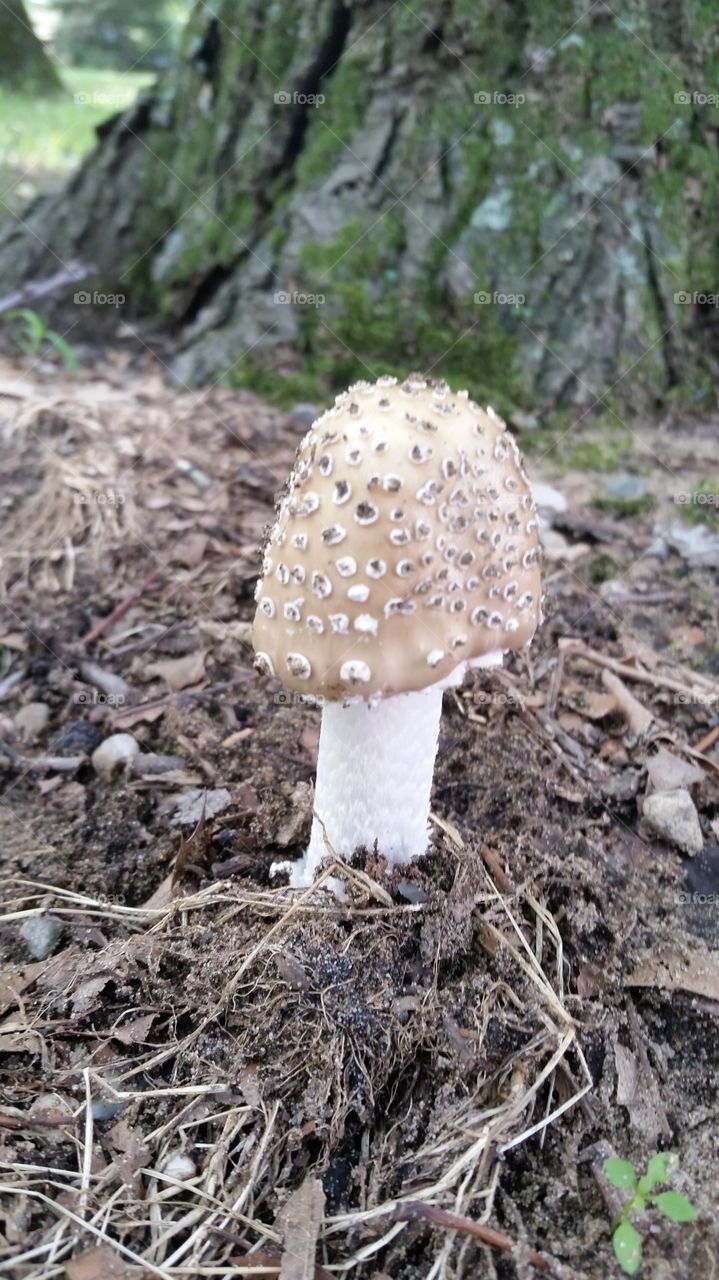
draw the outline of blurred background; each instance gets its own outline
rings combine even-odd
[[[71,343],[116,334],[119,321],[169,341],[163,358],[182,384],[222,382],[256,390],[282,404],[321,398],[370,368],[373,374],[414,366],[463,381],[534,426],[549,407],[555,424],[570,424],[575,407],[616,427],[613,411],[653,412],[664,406],[702,414],[714,404],[717,361],[717,236],[718,38],[711,0],[562,3],[350,3],[334,0],[256,6],[244,0],[153,3],[139,0],[8,0],[0,14],[3,89],[0,101],[0,275],[13,296],[71,266],[89,299],[81,314],[67,286],[53,287],[39,311]]]

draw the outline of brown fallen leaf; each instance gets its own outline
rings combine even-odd
[[[132,1128],[127,1120],[123,1118],[118,1121],[106,1135],[114,1154],[114,1162],[124,1183],[136,1197],[140,1199],[142,1188],[139,1170],[148,1163],[150,1156],[149,1151],[139,1130]]]
[[[0,646],[10,649],[17,652],[24,652],[27,648],[27,637],[22,632],[9,632],[0,636]]]
[[[47,967],[46,961],[37,961],[24,966],[13,972],[11,967],[0,973],[0,1015],[19,1004],[19,997],[36,979]]]
[[[197,531],[187,533],[177,542],[173,548],[171,556],[171,562],[177,562],[188,568],[194,568],[203,560],[209,540],[207,534]]]
[[[707,639],[706,633],[701,627],[688,625],[680,625],[670,629],[668,635],[671,642],[675,647],[687,654],[691,653],[692,649],[706,643]]]
[[[661,746],[656,753],[647,760],[647,773],[654,790],[668,790],[689,787],[704,780],[704,772],[697,766],[685,761]]]
[[[112,718],[113,729],[118,731],[130,728],[139,723],[153,723],[159,719],[169,707],[169,700],[165,698],[156,700],[134,707],[129,707],[115,714]]]
[[[617,1087],[616,1100],[618,1104],[627,1108],[631,1127],[641,1133],[648,1143],[654,1144],[662,1131],[661,1118],[661,1096],[656,1080],[651,1070],[646,1069],[639,1058],[621,1043],[617,1042],[614,1047],[615,1062],[617,1073]]]
[[[197,824],[187,839],[181,835],[179,848],[174,861],[172,876],[173,887],[180,878],[183,869],[191,865],[202,867],[206,862],[211,849],[211,838],[206,824],[205,805],[203,800],[203,807]]]
[[[42,1036],[36,1031],[22,1030],[4,1032],[0,1029],[0,1053],[26,1053],[37,1054],[41,1053],[43,1046]]]
[[[307,1178],[291,1195],[278,1215],[276,1224],[283,1234],[283,1250],[278,1280],[314,1280],[316,1263],[317,1242],[324,1211],[325,1197],[320,1180],[316,1178]]]
[[[600,720],[615,712],[617,708],[617,702],[615,696],[610,693],[603,693],[593,690],[584,690],[581,704],[577,705],[576,711],[582,715],[592,720]]]
[[[697,948],[688,958],[677,951],[665,951],[651,957],[627,979],[627,986],[645,986],[671,992],[680,990],[712,1000],[719,1000],[719,953]]]
[[[104,988],[112,979],[113,975],[109,973],[105,973],[86,980],[75,989],[71,1001],[72,1012],[75,1017],[82,1017],[98,1004],[96,997],[102,992]]]
[[[85,1250],[66,1261],[64,1267],[67,1280],[139,1280],[147,1274],[144,1270],[133,1265],[104,1243]]]
[[[145,1043],[147,1035],[157,1015],[153,1012],[122,1023],[112,1031],[113,1037],[126,1045]]]
[[[206,650],[199,650],[178,658],[165,660],[149,664],[146,670],[148,677],[157,676],[164,680],[173,693],[200,682],[204,678]]]

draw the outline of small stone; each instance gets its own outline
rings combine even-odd
[[[96,772],[106,780],[110,780],[119,771],[127,769],[132,763],[140,752],[140,745],[132,735],[125,733],[120,733],[109,736],[92,754],[92,764]]]
[[[293,420],[298,426],[307,427],[311,426],[320,414],[319,408],[315,404],[302,402],[294,405],[291,410],[291,416]]]
[[[406,880],[400,880],[397,885],[397,890],[400,896],[413,905],[422,904],[427,902],[428,896],[425,890],[420,886]]]
[[[170,1154],[160,1165],[160,1171],[170,1177],[180,1181],[191,1179],[197,1174],[197,1168],[193,1160],[186,1154],[177,1151]]]
[[[620,501],[634,501],[647,495],[647,485],[644,479],[638,476],[627,474],[623,474],[607,478],[604,487],[606,497]]]
[[[655,833],[688,854],[693,855],[701,852],[704,844],[697,811],[688,791],[682,788],[657,791],[645,798],[643,808],[643,820]]]
[[[44,733],[49,720],[50,710],[48,706],[41,702],[30,702],[21,708],[15,716],[13,722],[15,731],[24,742],[33,743]]]
[[[32,916],[25,921],[20,930],[20,935],[27,949],[33,958],[41,960],[49,956],[56,948],[62,936],[64,929],[63,923],[49,916]]]
[[[230,792],[225,788],[211,790],[195,789],[188,792],[181,798],[176,807],[172,821],[172,825],[179,826],[196,826],[200,819],[204,810],[206,819],[210,819],[228,808],[232,802]]]
[[[704,525],[686,526],[675,525],[661,531],[670,546],[689,562],[707,567],[719,568],[719,534],[709,530]]]
[[[62,755],[91,754],[100,743],[102,736],[101,730],[95,725],[85,720],[68,720],[64,725],[53,741],[52,748],[54,754]]]
[[[93,1120],[100,1122],[114,1119],[123,1109],[125,1104],[122,1102],[114,1102],[98,1100],[93,1102],[91,1108]]]

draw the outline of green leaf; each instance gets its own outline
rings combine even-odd
[[[654,1198],[654,1202],[657,1206],[671,1221],[680,1222],[693,1221],[698,1216],[697,1211],[687,1198],[677,1191],[671,1190],[660,1194]]]
[[[623,1271],[629,1275],[635,1275],[641,1263],[641,1239],[637,1231],[629,1221],[624,1219],[615,1230],[613,1236],[613,1244],[615,1255]]]
[[[618,1188],[625,1188],[634,1187],[637,1181],[635,1169],[630,1162],[617,1158],[608,1158],[603,1161],[604,1172],[612,1185]]]
[[[47,340],[53,345],[60,355],[68,372],[75,374],[79,371],[79,365],[71,346],[66,342],[64,338],[53,330],[48,330],[46,336]]]
[[[640,1190],[649,1190],[657,1183],[667,1181],[667,1170],[671,1152],[660,1152],[651,1157],[647,1165],[645,1173],[640,1181]]]

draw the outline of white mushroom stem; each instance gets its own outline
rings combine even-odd
[[[444,687],[461,683],[468,666],[486,667],[502,664],[503,652],[497,650],[469,663],[461,663],[448,678],[417,692],[404,693],[375,701],[328,702],[323,707],[312,830],[306,855],[290,867],[292,887],[309,887],[321,863],[330,853],[325,843],[325,833],[332,851],[348,861],[357,847],[373,848],[376,839],[379,852],[392,864],[404,864],[426,852],[429,840],[430,794],[437,750]]]
[[[373,847],[376,839],[379,851],[392,863],[405,863],[427,851],[431,785],[438,745],[443,689],[437,684],[424,690],[388,697],[373,704],[360,699],[349,703],[329,702],[323,707],[314,808],[315,812],[309,846],[304,858],[293,866],[291,883],[296,887],[310,885],[326,853],[322,824],[332,850],[347,860],[358,846]]]

